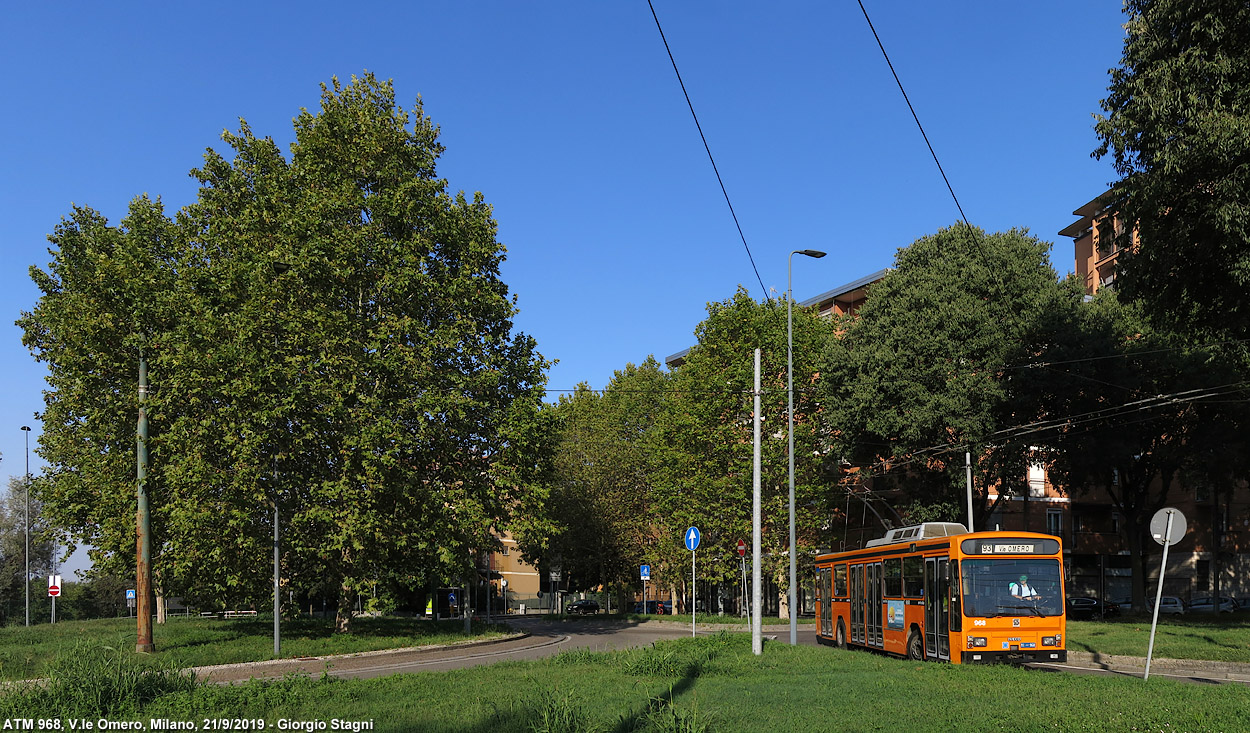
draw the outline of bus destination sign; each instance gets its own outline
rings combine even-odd
[[[1033,554],[1035,545],[1031,544],[997,544],[983,543],[981,546],[981,554]]]
[[[1017,538],[1006,537],[990,539],[969,539],[962,541],[961,548],[964,553],[971,555],[1007,555],[1012,554],[1045,555],[1059,553],[1059,544],[1057,540],[1049,539]]]

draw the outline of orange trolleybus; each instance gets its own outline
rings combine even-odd
[[[1055,536],[1023,532],[968,532],[961,523],[930,523],[891,530],[884,538],[868,542],[865,548],[818,556],[815,561],[819,642],[836,646],[874,649],[915,659],[945,660],[954,663],[1066,661],[1066,629],[1061,543]]]

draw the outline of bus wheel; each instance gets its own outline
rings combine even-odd
[[[841,649],[846,649],[846,636],[844,622],[839,618],[835,639],[834,647]]]
[[[909,659],[916,660],[923,660],[925,657],[925,651],[921,635],[917,631],[913,629],[909,636],[907,650],[907,655]]]

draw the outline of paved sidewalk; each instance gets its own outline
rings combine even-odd
[[[1193,680],[1228,681],[1250,683],[1250,664],[1245,663],[1161,658],[1156,657],[1151,660],[1151,675],[1188,678]],[[1098,669],[1131,676],[1145,676],[1146,657],[1078,652],[1069,651],[1068,655],[1069,665],[1092,669]]]

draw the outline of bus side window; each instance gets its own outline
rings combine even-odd
[[[950,623],[949,627],[951,631],[962,631],[962,615],[959,573],[959,561],[953,560],[949,564],[950,572],[949,592],[950,600]]]

